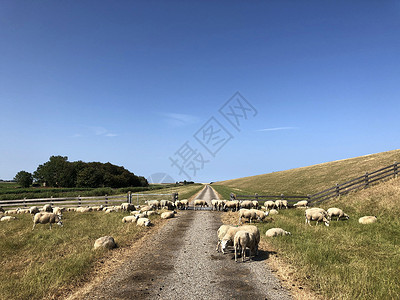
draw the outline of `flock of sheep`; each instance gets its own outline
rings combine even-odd
[[[258,251],[258,245],[260,238],[260,233],[257,227],[253,225],[245,225],[239,226],[243,223],[243,219],[247,219],[251,223],[255,221],[263,221],[266,216],[279,213],[278,210],[284,208],[288,209],[288,204],[286,200],[267,201],[261,207],[257,201],[243,201],[233,200],[229,201],[223,200],[211,200],[213,209],[218,210],[229,210],[238,212],[239,220],[239,225],[222,225],[217,232],[217,251],[225,252],[228,246],[233,246],[235,254],[235,261],[237,261],[237,255],[241,252],[242,261],[246,260],[245,249],[250,249],[249,258],[251,258],[252,254],[257,255]],[[305,224],[311,225],[311,221],[315,221],[317,226],[320,221],[329,226],[331,220],[348,220],[349,216],[340,208],[333,207],[326,210],[314,207],[309,208],[307,199],[294,204],[293,207],[298,208],[304,208]],[[265,235],[268,237],[291,235],[291,233],[281,228],[271,228],[266,231]],[[365,216],[358,219],[360,224],[370,224],[377,221],[377,216]]]
[[[142,206],[135,206],[130,203],[122,203],[121,205],[113,206],[97,206],[75,207],[66,208],[62,207],[53,207],[49,204],[46,204],[42,207],[35,206],[28,208],[21,208],[6,210],[0,207],[0,221],[8,221],[17,220],[17,217],[13,216],[19,214],[33,214],[33,225],[32,230],[34,230],[37,224],[49,224],[51,230],[53,223],[63,227],[62,218],[63,211],[84,213],[94,211],[102,211],[106,214],[121,211],[129,212],[129,215],[122,218],[122,223],[136,223],[137,226],[148,226],[153,225],[148,217],[155,214],[160,214],[161,218],[166,219],[173,218],[176,213],[173,209],[177,207],[183,209],[188,207],[189,203],[187,199],[174,202],[167,200],[154,200],[146,201],[146,205]],[[164,211],[156,212],[157,209],[164,209]]]

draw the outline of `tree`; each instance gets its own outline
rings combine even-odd
[[[14,179],[20,186],[25,188],[30,186],[33,182],[33,177],[31,173],[24,171],[20,171],[15,175]]]
[[[75,185],[76,172],[72,163],[68,162],[68,157],[64,156],[51,156],[48,162],[38,166],[37,170],[33,174],[35,179],[40,183],[46,183],[46,186],[55,187],[74,187]]]

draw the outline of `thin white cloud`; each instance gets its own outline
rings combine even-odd
[[[199,118],[193,115],[176,113],[162,113],[161,115],[163,116],[168,124],[174,127],[185,126],[185,125],[194,124],[198,122]]]
[[[294,130],[299,128],[297,127],[276,127],[274,128],[270,128],[255,130],[261,132],[269,131],[273,131],[288,130]]]

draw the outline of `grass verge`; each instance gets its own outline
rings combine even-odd
[[[135,241],[148,232],[150,228],[137,227],[136,224],[125,224],[121,222],[124,213],[118,213],[104,214],[104,212],[75,213],[66,211],[63,215],[64,227],[53,226],[53,230],[49,230],[49,226],[39,224],[32,232],[32,216],[26,214],[16,215],[18,219],[13,221],[0,223],[0,299],[32,299],[57,298],[67,287],[79,284],[84,279],[92,272],[96,263],[109,255],[110,251],[93,251],[92,249],[95,239],[105,235],[113,236],[119,247],[123,248],[131,246]],[[202,185],[189,185],[175,188],[174,190],[189,198],[203,187]],[[156,227],[161,221],[158,216],[151,216]]]

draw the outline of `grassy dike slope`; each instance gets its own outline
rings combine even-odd
[[[396,162],[400,162],[400,149],[391,151],[331,162],[266,174],[217,182],[213,185],[221,185],[235,193],[243,191],[262,194],[273,194],[280,195],[281,193],[294,195],[298,194],[303,195],[316,193],[332,186],[362,175],[366,172],[370,172]]]

